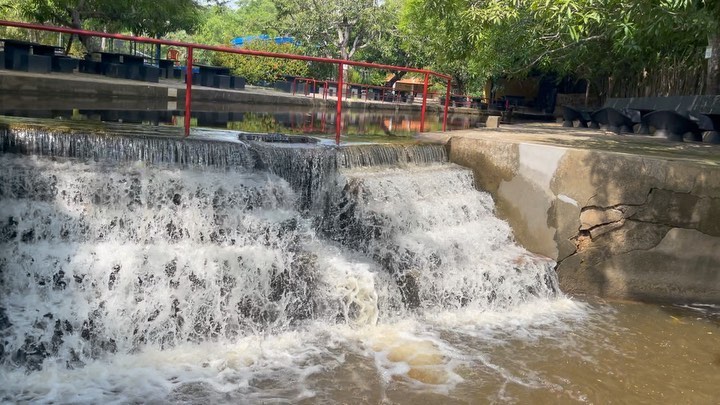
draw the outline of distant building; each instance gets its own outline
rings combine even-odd
[[[418,93],[422,94],[423,90],[424,82],[424,78],[407,75],[402,78],[394,83],[393,88],[396,92]],[[390,73],[386,78],[385,82],[387,83],[391,80],[394,75]]]

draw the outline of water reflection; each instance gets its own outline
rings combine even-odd
[[[119,100],[102,100],[92,99],[68,101],[23,97],[9,99],[0,97],[0,115],[34,118],[73,120],[88,120],[153,125],[169,125],[182,126],[184,121],[184,110],[174,102]],[[221,128],[252,132],[280,132],[284,133],[335,136],[336,112],[334,108],[320,107],[202,103],[193,103],[192,125],[200,127]],[[342,114],[342,135],[357,137],[411,137],[420,131],[420,111],[373,110],[345,110]],[[452,114],[448,116],[448,129],[455,130],[477,127],[480,120],[480,115]],[[442,131],[442,115],[434,112],[426,114],[425,131]]]

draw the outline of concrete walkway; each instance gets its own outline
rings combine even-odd
[[[720,145],[691,142],[675,142],[650,136],[634,135],[620,135],[595,129],[567,128],[558,123],[524,123],[512,125],[504,125],[496,129],[483,128],[445,132],[424,133],[417,136],[418,140],[436,143],[445,143],[452,137],[476,139],[498,142],[519,144],[523,143],[551,145],[575,149],[581,149],[605,151],[633,155],[648,156],[673,160],[680,160],[720,166]]]

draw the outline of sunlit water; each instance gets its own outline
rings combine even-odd
[[[715,403],[720,395],[720,357],[718,308],[710,306],[661,306],[570,298],[559,292],[551,261],[532,255],[514,243],[509,225],[495,217],[490,195],[474,190],[471,171],[428,158],[392,156],[395,168],[380,164],[389,157],[347,152],[340,172],[325,172],[323,184],[308,184],[291,176],[303,172],[296,163],[269,165],[263,170],[223,167],[82,161],[74,159],[0,155],[0,248],[0,360],[0,400],[7,402],[90,403]],[[314,167],[334,166],[314,155],[300,160]]]

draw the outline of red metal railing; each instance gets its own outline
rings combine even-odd
[[[315,99],[319,82],[323,87],[323,99],[327,99],[328,80],[320,80],[312,78],[306,78],[298,77],[293,79],[291,86],[291,91],[294,96],[297,91],[298,83],[305,83],[304,90],[304,95],[306,96],[310,93],[309,89],[309,85],[312,84],[312,94]]]
[[[389,92],[393,90],[388,87],[357,83],[343,82],[344,90],[344,99],[347,100],[352,97],[348,96],[351,92],[353,87],[357,87],[361,89],[366,89],[366,94],[365,98],[367,101],[368,97],[369,89],[376,89],[380,91],[381,95],[380,100],[385,102],[385,92]],[[329,84],[334,84],[337,88],[340,84],[336,81],[331,81],[331,80],[326,82]],[[360,94],[358,98],[362,98]]]
[[[421,117],[425,117],[426,100],[429,76],[448,80],[447,95],[444,109],[443,126],[443,131],[446,130],[451,80],[450,76],[424,69],[388,65],[365,62],[289,54],[276,53],[235,48],[224,46],[214,46],[151,38],[101,32],[45,25],[11,21],[0,20],[0,26],[46,31],[84,36],[89,36],[164,45],[178,47],[187,49],[186,71],[190,78],[186,80],[185,109],[185,135],[189,136],[190,130],[192,79],[193,50],[197,49],[262,57],[268,57],[334,64],[338,65],[338,88],[336,124],[336,144],[340,142],[341,127],[343,75],[345,65],[379,69],[420,73],[425,75],[424,87],[423,92],[424,96]],[[424,129],[424,119],[421,123],[421,133]]]

